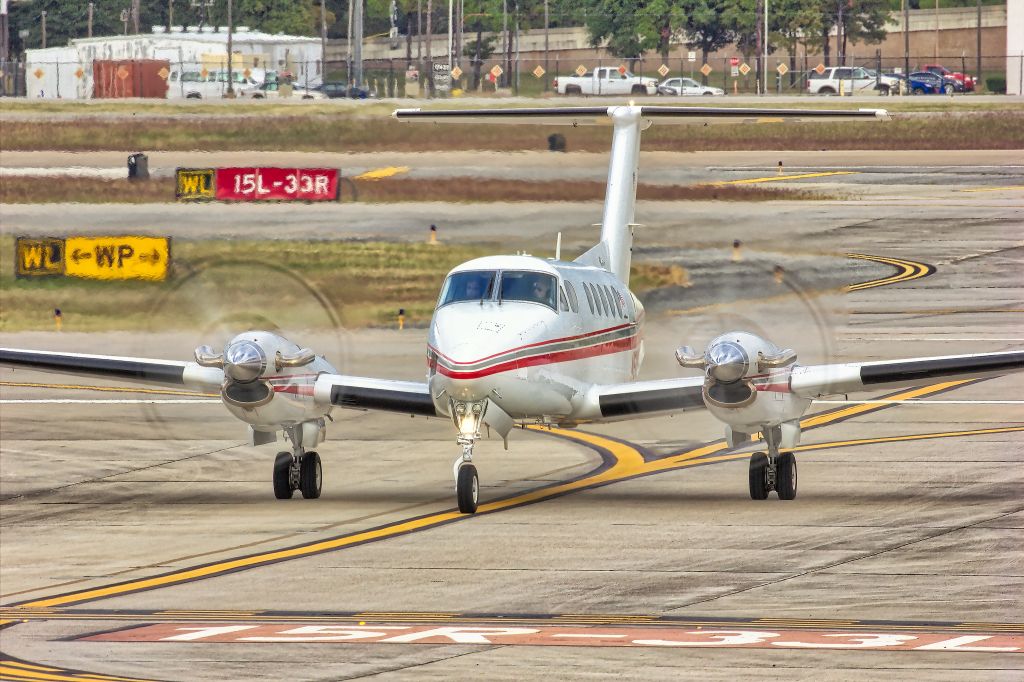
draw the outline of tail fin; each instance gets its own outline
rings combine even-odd
[[[628,285],[630,267],[639,153],[640,133],[654,122],[689,123],[707,124],[728,122],[771,123],[787,120],[886,120],[890,117],[885,110],[866,109],[852,110],[824,110],[640,106],[630,104],[620,106],[461,110],[437,110],[401,109],[393,113],[399,121],[424,121],[438,123],[461,123],[465,122],[558,124],[575,126],[613,123],[613,134],[600,242],[578,258],[577,262],[604,268]]]

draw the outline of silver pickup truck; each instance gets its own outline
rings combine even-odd
[[[628,71],[621,71],[616,67],[600,67],[581,76],[561,76],[555,79],[553,84],[558,94],[569,95],[612,95],[629,94],[652,95],[656,94],[658,82],[656,78],[647,78],[635,76]]]

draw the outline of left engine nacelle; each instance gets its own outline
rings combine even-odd
[[[711,413],[730,427],[730,432],[749,434],[764,428],[799,418],[810,404],[810,400],[794,395],[790,389],[790,375],[796,360],[796,354],[793,350],[780,348],[769,341],[749,332],[735,331],[718,336],[709,343],[704,353],[699,355],[687,346],[676,351],[677,362],[684,367],[704,370],[705,378],[702,394],[706,406]]]
[[[233,415],[257,429],[266,431],[277,430],[285,426],[325,417],[330,410],[330,406],[317,405],[314,399],[314,386],[317,376],[324,373],[335,373],[335,369],[322,357],[317,357],[311,349],[300,347],[279,335],[264,331],[248,331],[236,336],[218,353],[208,346],[201,346],[195,349],[195,361],[202,366],[223,368],[224,382],[221,388],[221,400]]]

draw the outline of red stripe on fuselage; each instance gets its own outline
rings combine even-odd
[[[583,334],[555,339],[547,340],[512,348],[480,358],[476,360],[464,361],[458,361],[442,353],[437,349],[428,345],[431,351],[451,362],[457,364],[469,365],[478,363],[493,358],[517,351],[551,344],[597,336],[633,326],[633,323],[628,323]]]
[[[586,347],[537,355],[496,364],[479,370],[467,371],[450,370],[438,363],[437,372],[447,377],[455,379],[474,379],[526,367],[558,363],[634,350],[637,345],[638,337],[634,335],[626,338]]]

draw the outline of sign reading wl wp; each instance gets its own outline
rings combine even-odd
[[[108,280],[140,279],[145,280],[162,280],[166,278],[170,261],[170,239],[162,237],[123,236],[106,236],[102,237],[71,237],[64,239],[41,239],[17,238],[17,275],[21,277],[45,275],[61,275],[84,278]]]

